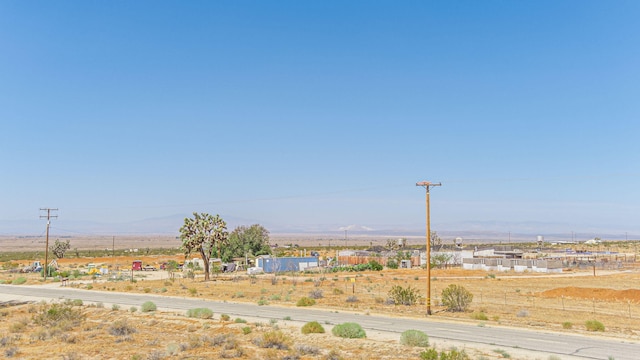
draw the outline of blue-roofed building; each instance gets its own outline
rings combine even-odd
[[[265,255],[257,257],[256,266],[263,269],[265,273],[296,271],[303,271],[310,268],[318,267],[319,264],[318,257],[273,257],[269,255]]]

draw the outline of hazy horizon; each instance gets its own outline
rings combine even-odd
[[[583,241],[597,237],[615,240],[640,239],[640,233],[611,229],[577,228],[573,230],[566,230],[563,224],[531,222],[527,223],[473,222],[456,224],[445,224],[441,227],[432,227],[443,239],[450,240],[456,237],[471,239],[491,239],[503,241],[534,241],[538,235],[557,240],[579,240]],[[149,237],[156,236],[177,236],[185,217],[178,215],[168,217],[145,219],[141,221],[120,223],[76,222],[58,218],[51,220],[50,237],[135,236]],[[326,236],[337,239],[353,237],[423,237],[425,233],[425,224],[405,225],[382,225],[376,228],[358,224],[343,226],[336,224],[316,224],[312,226],[276,226],[246,219],[228,218],[221,216],[227,223],[228,230],[232,231],[236,226],[263,225],[274,237],[301,236]],[[4,229],[0,236],[14,236],[43,237],[46,229],[46,219],[33,219],[28,221],[8,223],[0,220],[0,228]]]
[[[274,231],[336,231],[351,225],[376,231],[421,232],[425,222],[425,191],[416,181],[443,182],[431,191],[431,218],[433,230],[538,234],[640,234],[640,170],[640,101],[640,2],[564,1],[507,2],[457,1],[394,2],[216,1],[55,2],[36,0],[0,2],[0,120],[0,236],[20,231],[38,235],[44,231],[41,208],[58,208],[52,230],[58,234],[145,232],[162,227],[164,232],[178,231],[182,219],[195,211],[221,215],[234,225],[259,223]]]

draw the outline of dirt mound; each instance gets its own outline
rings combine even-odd
[[[563,287],[549,290],[540,293],[540,296],[549,298],[560,297],[574,298],[621,301],[625,301],[640,302],[640,289],[631,289],[619,290],[603,288],[593,288],[571,287]]]

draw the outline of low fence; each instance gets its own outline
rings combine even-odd
[[[524,293],[517,289],[502,290],[498,288],[482,290],[470,288],[474,296],[471,309],[475,311],[484,311],[490,314],[502,315],[506,312],[510,312],[518,317],[526,317],[531,315],[535,312],[557,311],[580,316],[592,316],[603,315],[638,321],[640,317],[640,302],[632,300],[604,300],[565,296],[546,297],[536,293]],[[268,276],[253,277],[244,275],[232,276],[233,281],[244,282],[250,282],[256,289],[269,288],[277,284],[275,288],[289,289],[294,288],[304,293],[318,288],[335,287],[341,289],[345,295],[354,295],[361,300],[368,299],[377,303],[384,302],[388,297],[388,293],[392,286],[398,282],[408,283],[412,281],[419,281],[417,285],[413,285],[423,297],[426,290],[423,275],[418,280],[414,277],[391,278],[389,282],[382,284],[370,281],[367,277],[352,273],[325,274],[283,275],[278,277]],[[451,282],[446,280],[441,282],[434,278],[432,282],[432,304],[437,307],[442,306],[441,293]]]
[[[379,263],[384,266],[387,266],[388,261],[391,260],[398,261],[394,258],[385,257],[367,256],[338,256],[337,261],[339,266],[353,265],[364,264],[368,263],[373,260]],[[411,267],[420,267],[420,258],[417,256],[413,256],[409,259],[411,262]]]
[[[463,259],[463,269],[472,270],[499,271],[510,271],[523,272],[527,271],[534,272],[542,272],[546,273],[553,272],[562,272],[563,264],[561,260],[535,260],[515,259],[493,258],[470,258],[466,259]]]
[[[640,319],[640,302],[629,300],[610,301],[600,300],[595,298],[589,299],[565,296],[555,297],[546,297],[537,295],[523,294],[499,290],[497,291],[475,292],[473,300],[473,308],[481,308],[484,306],[491,306],[506,309],[515,309],[516,313],[518,317],[524,317],[528,316],[528,311],[539,311],[556,310],[566,312],[576,312],[619,317],[631,319]],[[441,305],[440,292],[443,290],[436,287],[432,290],[432,300],[434,304]]]

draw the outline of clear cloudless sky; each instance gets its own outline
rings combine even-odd
[[[36,227],[24,231],[41,234],[40,207],[59,208],[59,221],[129,222],[150,218],[208,212],[277,229],[334,229],[355,224],[374,229],[424,229],[424,189],[414,186],[417,181],[443,182],[431,191],[432,227],[436,230],[494,229],[505,231],[538,231],[640,233],[640,1],[72,1],[0,1],[0,235],[14,231],[14,224],[33,219]]]

